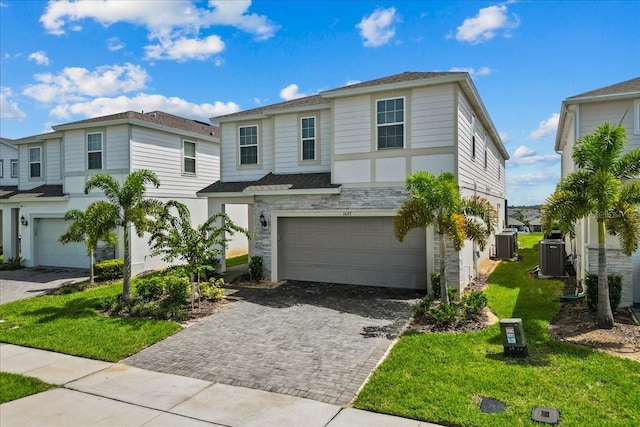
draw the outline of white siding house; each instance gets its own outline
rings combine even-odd
[[[567,98],[562,103],[559,124],[555,144],[555,149],[562,152],[561,172],[563,177],[575,170],[572,158],[573,148],[577,140],[591,133],[599,126],[606,122],[614,124],[620,123],[625,127],[628,142],[626,150],[640,148],[640,77]],[[630,257],[623,253],[617,237],[606,235],[607,265],[609,272],[623,275],[623,287],[621,307],[640,304],[640,250]],[[583,280],[586,271],[597,272],[597,226],[594,218],[577,223],[575,239],[567,240],[567,252],[573,255],[578,279]]]
[[[14,140],[19,161],[19,179],[12,188],[3,187],[0,203],[2,215],[2,240],[5,257],[22,256],[26,266],[54,266],[88,268],[89,263],[84,244],[61,245],[57,239],[70,225],[63,220],[64,213],[71,209],[84,210],[89,204],[102,198],[102,193],[96,190],[84,195],[85,181],[96,173],[107,173],[122,182],[131,171],[149,169],[159,176],[160,188],[148,188],[147,195],[164,201],[174,199],[186,204],[190,208],[193,224],[201,224],[208,216],[207,201],[196,196],[196,191],[220,177],[220,156],[219,129],[214,126],[161,112],[140,113],[129,111],[122,113],[54,126],[54,132]],[[150,256],[147,242],[148,236],[138,237],[132,232],[131,249],[133,274],[165,266],[159,258]],[[122,238],[114,256],[123,257]]]
[[[413,230],[402,244],[393,235],[392,218],[407,197],[405,182],[408,175],[419,170],[426,170],[436,175],[446,171],[456,174],[464,195],[476,194],[488,198],[498,212],[500,224],[504,223],[505,184],[504,165],[508,155],[468,73],[434,73],[410,72],[352,85],[273,105],[213,118],[221,127],[221,178],[198,193],[209,198],[210,213],[232,202],[249,204],[249,225],[256,237],[250,244],[250,253],[262,256],[267,278],[274,281],[286,279],[424,289],[437,261],[437,246],[433,230]],[[470,243],[459,254],[452,250],[448,257],[449,284],[463,289],[476,273],[479,261],[489,256],[489,248],[479,255]],[[471,153],[474,141],[476,145],[475,159]]]

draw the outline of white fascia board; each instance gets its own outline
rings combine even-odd
[[[17,150],[17,147],[10,142],[8,142],[13,140],[3,139],[5,138],[0,138],[0,142],[1,144],[6,146],[11,149]]]
[[[567,113],[567,106],[566,101],[562,101],[560,112],[560,116],[555,139],[554,149],[556,152],[561,151],[560,144],[562,140],[565,133],[565,124]]]
[[[63,137],[63,134],[59,132],[53,132],[45,134],[36,135],[15,140],[12,141],[12,144],[17,146],[18,145],[24,144],[41,143],[53,139],[59,139]]]
[[[330,109],[332,104],[328,102],[326,103],[318,104],[292,107],[277,109],[271,109],[265,112],[267,115],[282,114],[302,112],[312,111],[326,109]]]
[[[640,92],[636,91],[632,92],[613,94],[590,96],[575,98],[571,98],[564,101],[568,104],[575,104],[595,102],[610,101],[627,99],[631,99],[640,97]]]
[[[252,190],[242,192],[246,195],[257,196],[269,196],[292,195],[317,195],[338,194],[342,193],[340,188],[323,188],[321,189],[315,189],[273,190]]]
[[[249,196],[245,193],[241,192],[210,192],[206,193],[198,193],[197,197],[200,198],[225,199],[237,199],[235,203],[249,203],[246,201],[239,201],[242,199],[250,200],[251,203],[253,203],[253,197]]]
[[[70,200],[68,195],[63,196],[47,197],[21,197],[18,195],[16,196],[12,196],[11,198],[2,200],[3,203],[44,203],[66,201]]]
[[[265,114],[261,113],[256,113],[254,114],[240,115],[229,117],[223,117],[225,116],[218,117],[214,117],[210,118],[210,121],[215,124],[219,124],[232,122],[251,121],[260,120],[268,118],[269,116]]]
[[[324,98],[335,98],[359,95],[377,92],[404,89],[417,87],[430,86],[448,83],[461,82],[466,78],[461,74],[459,75],[451,75],[411,80],[385,84],[366,86],[355,88],[349,88],[348,86],[340,89],[336,89],[319,93]]]

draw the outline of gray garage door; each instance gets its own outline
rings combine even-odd
[[[278,223],[279,239],[278,245],[279,263],[279,279],[286,279],[403,288],[426,289],[426,243],[424,230],[416,229],[411,231],[401,244],[393,235],[392,217],[305,217],[303,218],[280,218]]]
[[[71,223],[59,218],[40,218],[35,220],[35,236],[34,240],[36,256],[36,264],[43,266],[76,267],[74,268],[89,268],[89,258],[86,251],[86,246],[82,243],[70,243],[63,245],[57,241],[66,230]]]

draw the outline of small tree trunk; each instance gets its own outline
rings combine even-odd
[[[598,220],[598,326],[603,329],[611,329],[614,325],[614,319],[610,304],[606,257],[605,242],[605,229],[603,220]]]
[[[438,231],[439,236],[440,256],[440,281],[441,301],[444,303],[449,303],[448,295],[446,269],[446,247],[445,236],[442,231]]]
[[[129,234],[128,223],[125,223],[123,227],[124,229],[124,247],[123,280],[123,291],[122,295],[123,301],[129,302],[131,298],[130,280],[131,282],[131,264],[129,242],[130,239]]]
[[[90,249],[90,285],[93,285],[94,283],[94,271],[95,257],[95,253],[93,249]]]

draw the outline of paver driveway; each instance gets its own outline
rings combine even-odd
[[[415,291],[319,283],[287,282],[274,289],[241,288],[232,296],[240,298],[221,311],[149,348],[122,361],[132,366],[239,386],[254,388],[314,399],[333,404],[347,404],[352,398],[410,318],[413,304],[420,295]]]
[[[65,285],[83,281],[88,279],[89,274],[89,270],[55,267],[35,267],[9,271],[0,271],[0,304],[28,298],[44,294],[52,290]]]

